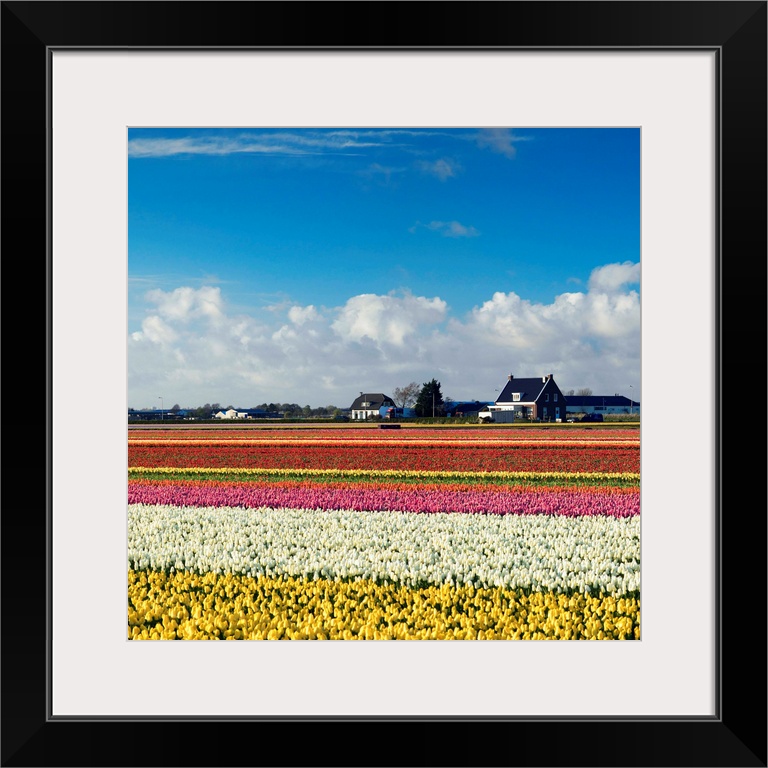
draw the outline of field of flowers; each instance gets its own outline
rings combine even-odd
[[[640,639],[640,443],[637,429],[565,428],[407,427],[392,431],[367,428],[240,428],[227,426],[209,429],[157,427],[129,430],[128,507],[128,635],[129,639]]]

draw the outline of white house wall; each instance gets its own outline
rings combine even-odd
[[[350,415],[352,420],[363,420],[368,417],[380,415],[378,410],[353,410]]]

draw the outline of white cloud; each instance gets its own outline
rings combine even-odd
[[[136,342],[145,339],[155,344],[169,344],[176,340],[179,334],[160,317],[156,315],[152,315],[142,320],[142,330],[131,335]]]
[[[257,154],[303,154],[307,152],[301,148],[275,144],[265,144],[241,139],[219,138],[200,138],[185,137],[181,138],[153,138],[131,139],[128,146],[129,158],[166,157],[184,154],[209,155],[224,155],[240,153]]]
[[[511,349],[529,349],[558,347],[563,343],[589,342],[599,345],[609,340],[639,331],[640,313],[639,295],[634,291],[627,294],[609,296],[603,293],[565,293],[558,296],[552,304],[538,304],[522,299],[514,293],[495,293],[491,299],[471,312],[462,326],[463,331],[475,337],[486,336],[494,338],[497,345]]]
[[[516,149],[513,142],[525,141],[527,138],[515,136],[510,129],[504,128],[490,128],[481,130],[478,134],[476,138],[477,143],[480,148],[487,148],[494,152],[499,153],[511,159],[516,155]]]
[[[390,344],[400,346],[421,327],[439,323],[444,319],[447,308],[446,302],[438,298],[415,297],[409,294],[399,297],[392,294],[384,295],[364,294],[350,298],[341,309],[337,318],[331,326],[341,339],[349,341],[360,341],[367,338],[377,343]]]
[[[129,156],[133,158],[164,157],[185,154],[208,155],[249,154],[284,155],[310,155],[324,153],[350,154],[352,150],[383,146],[382,141],[366,141],[349,132],[311,133],[294,134],[287,132],[275,133],[245,133],[235,136],[203,136],[136,138],[129,141],[128,148]]]
[[[194,319],[205,318],[212,321],[217,321],[222,317],[221,306],[222,302],[220,288],[207,286],[199,289],[188,287],[182,287],[170,292],[166,292],[159,289],[149,291],[146,295],[147,301],[156,304],[158,313],[164,318],[186,322]]]
[[[288,311],[289,320],[296,325],[303,325],[308,322],[319,319],[319,315],[314,305],[309,305],[305,307],[293,306]]]
[[[458,163],[452,160],[442,158],[432,162],[424,161],[418,162],[418,167],[425,173],[435,176],[442,181],[455,176],[459,168]]]
[[[247,408],[266,401],[348,407],[359,391],[385,391],[412,381],[424,382],[437,377],[445,394],[457,399],[493,399],[509,373],[522,377],[553,373],[562,389],[589,387],[597,394],[627,394],[632,383],[634,399],[640,399],[640,299],[638,291],[618,289],[638,275],[638,264],[609,265],[594,271],[588,291],[562,293],[550,303],[535,303],[513,292],[497,292],[464,316],[452,316],[446,302],[438,296],[416,296],[407,292],[355,295],[336,308],[293,304],[262,315],[232,313],[218,288],[180,288],[169,292],[151,291],[141,329],[128,335],[129,405],[136,408],[157,406],[159,394],[183,407],[219,402]]]
[[[589,291],[615,292],[627,285],[640,284],[640,264],[629,261],[621,263],[610,264],[594,269],[589,277]]]

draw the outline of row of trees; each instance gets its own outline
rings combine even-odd
[[[334,405],[330,405],[313,408],[308,405],[300,406],[295,403],[263,403],[254,407],[265,411],[282,413],[288,418],[305,418],[318,417],[323,418],[336,417],[342,415],[342,410],[338,407]]]

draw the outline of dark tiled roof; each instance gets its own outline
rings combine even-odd
[[[370,403],[370,405],[366,406],[364,410],[369,410],[378,409],[384,405],[393,406],[395,405],[394,401],[389,397],[381,393],[364,393],[355,399],[352,404],[350,410],[363,410],[362,402]]]
[[[543,380],[544,376],[534,378],[514,378],[508,381],[502,391],[497,398],[495,402],[512,402],[512,393],[520,393],[520,402],[531,402],[535,401],[547,382]]]

